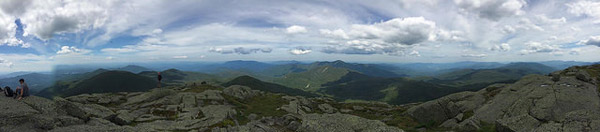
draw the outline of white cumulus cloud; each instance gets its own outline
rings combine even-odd
[[[436,27],[435,22],[427,20],[423,17],[409,17],[405,18],[395,18],[384,22],[378,23],[371,25],[362,25],[358,24],[352,26],[352,30],[348,33],[356,39],[379,40],[386,43],[395,44],[400,44],[409,45],[416,44],[421,42],[426,41],[433,37]]]
[[[311,48],[303,47],[297,47],[295,48],[290,50],[290,54],[297,55],[302,55],[307,54],[312,52]]]
[[[568,12],[578,16],[588,16],[596,18],[600,18],[600,2],[598,1],[587,1],[583,0],[585,1],[579,1],[571,3],[566,4],[567,7],[568,5]],[[595,21],[598,22],[598,20]]]
[[[560,51],[560,49],[558,46],[554,45],[545,44],[538,42],[528,42],[526,43],[525,44],[526,48],[522,50],[521,51],[521,55],[523,55],[535,53],[552,53]]]
[[[415,50],[411,51],[409,54],[410,56],[414,56],[418,57],[421,56],[419,52]]]
[[[496,21],[504,17],[512,16],[517,15],[523,14],[525,12],[520,9],[528,4],[523,0],[453,0],[463,12],[471,14],[471,13],[476,15],[479,17],[487,19]]]
[[[590,36],[588,39],[582,40],[578,42],[578,44],[583,45],[592,45],[600,47],[600,36]]]
[[[485,54],[464,54],[460,56],[465,57],[471,57],[478,58],[482,58],[488,56]]]
[[[88,1],[33,1],[25,6],[29,7],[19,7],[22,8],[27,8],[20,14],[12,14],[15,16],[20,18],[22,23],[26,24],[24,31],[24,36],[33,35],[43,40],[47,40],[56,34],[77,32],[81,32],[84,30],[93,29],[97,29],[105,24],[109,18],[109,9],[108,6],[114,2]]]
[[[333,30],[325,29],[321,29],[319,30],[321,35],[323,35],[327,37],[339,38],[344,39],[349,39],[349,37],[342,29],[338,29],[331,31]]]
[[[86,54],[90,52],[92,52],[86,49],[81,49],[77,48],[74,46],[62,46],[60,50],[56,52],[56,53],[60,55],[61,54]]]
[[[171,58],[176,59],[186,59],[189,57],[187,56],[174,56]]]
[[[305,27],[296,25],[293,25],[287,28],[286,29],[286,33],[291,34],[307,33],[308,31]]]
[[[155,29],[151,32],[154,34],[159,34],[163,32],[163,30],[161,29]]]
[[[511,46],[507,43],[503,43],[499,45],[495,45],[489,49],[492,51],[497,51],[506,52],[511,50]]]
[[[461,32],[448,32],[437,28],[435,22],[428,20],[423,17],[408,17],[406,18],[396,18],[383,22],[371,24],[355,24],[351,26],[350,30],[346,31],[339,29],[335,30],[321,29],[319,34],[326,36],[346,40],[346,41],[337,42],[332,45],[326,47],[321,51],[325,53],[348,54],[382,54],[402,56],[409,55],[411,51],[407,51],[407,49],[416,44],[428,41],[435,41],[436,39],[455,40],[459,40],[463,39],[457,35]]]

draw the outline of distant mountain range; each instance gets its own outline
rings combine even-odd
[[[17,88],[17,86],[21,86],[20,85],[18,81],[20,79],[25,79],[25,81],[32,92],[33,93],[37,91],[39,91],[51,85],[55,82],[55,78],[54,76],[50,74],[34,73],[27,73],[29,74],[20,75],[12,77],[0,79],[0,87],[5,88],[3,87],[8,86],[12,88],[13,90]]]
[[[311,93],[299,89],[289,88],[281,85],[265,82],[249,76],[241,76],[239,77],[234,79],[228,82],[223,84],[223,86],[228,87],[234,85],[238,85],[247,86],[253,89],[269,92],[278,93],[285,93],[285,94],[298,96],[315,97],[319,95]]]
[[[495,83],[511,83],[528,74],[547,74],[558,69],[541,63],[523,62],[512,63],[480,62],[432,63],[390,64],[370,64],[350,63],[339,61],[305,63],[294,61],[270,62],[270,63],[251,61],[232,61],[223,63],[201,64],[184,63],[187,65],[204,65],[193,70],[168,69],[161,71],[164,85],[175,86],[193,83],[207,82],[213,84],[221,84],[226,86],[235,85],[243,85],[264,91],[306,96],[327,96],[342,100],[369,100],[382,101],[397,104],[424,101],[461,91],[475,91]],[[156,81],[157,71],[138,65],[127,65],[123,67],[89,70],[84,67],[70,66],[74,69],[62,68],[54,74],[42,74],[32,73],[10,78],[0,79],[0,85],[9,85],[16,88],[18,78],[25,78],[33,91],[42,91],[37,94],[47,97],[73,95],[83,93],[88,93],[118,91],[125,89],[131,89],[135,91],[141,91],[156,87]],[[572,64],[587,64],[583,62],[543,62],[558,67],[562,67]],[[124,82],[117,79],[130,80]]]
[[[150,78],[135,74],[125,71],[106,71],[89,78],[80,80],[72,81],[59,81],[51,87],[44,89],[35,95],[45,97],[62,96],[60,97],[70,96],[88,93],[100,93],[123,92],[135,92],[146,91],[153,88],[156,88],[159,82]]]
[[[134,65],[127,65],[127,66],[119,68],[114,69],[114,70],[127,71],[129,72],[136,73],[136,74],[144,71],[154,71],[150,69],[145,67]]]
[[[0,78],[7,78],[14,77],[27,74],[33,73],[35,72],[26,72],[23,71],[19,72],[14,72],[6,74],[4,74],[0,75]]]
[[[419,76],[434,76],[439,75],[457,70],[466,69],[492,69],[497,68],[516,63],[531,63],[542,64],[546,67],[550,67],[555,70],[562,69],[572,66],[582,65],[586,65],[595,64],[592,62],[587,62],[565,61],[555,61],[533,62],[517,62],[509,63],[487,62],[478,62],[464,61],[466,62],[442,63],[416,63],[394,64],[379,64],[378,66],[382,69],[393,72],[397,74],[406,75],[414,77]]]
[[[556,69],[537,63],[511,63],[507,64],[495,63],[487,63],[479,64],[475,62],[458,63],[461,65],[471,68],[475,67],[481,69],[446,69],[447,73],[431,77],[431,79],[413,79],[402,77],[397,74],[390,74],[383,76],[373,76],[382,72],[391,73],[390,71],[386,71],[373,64],[352,64],[341,61],[335,61],[333,62],[317,62],[309,64],[290,64],[275,66],[271,67],[273,73],[282,74],[271,77],[262,77],[262,80],[288,87],[307,91],[320,93],[340,99],[359,100],[372,100],[383,101],[396,104],[425,101],[443,96],[452,93],[463,91],[472,91],[481,89],[488,85],[495,83],[511,83],[528,74],[548,74]],[[394,75],[397,77],[389,77],[388,75]]]
[[[332,62],[316,62],[311,64],[310,67],[330,66],[332,67],[343,68],[358,72],[366,75],[378,77],[403,77],[407,75],[400,75],[380,68],[375,64],[368,64],[348,63],[338,60],[336,61]]]
[[[197,72],[182,71],[175,69],[170,69],[162,71],[161,70],[161,75],[163,78],[162,82],[168,84],[178,84],[187,82],[200,80],[217,82],[221,82],[220,78],[215,75]],[[155,71],[145,71],[138,74],[152,79],[157,80],[158,73]]]
[[[360,100],[373,100],[387,102],[393,104],[399,104],[423,101],[434,99],[450,93],[456,89],[450,87],[422,81],[413,80],[401,77],[397,78],[389,78],[373,77],[354,72],[350,72],[337,81],[331,82],[324,84],[324,88],[320,89],[319,91],[341,99]]]
[[[544,65],[549,66],[556,69],[565,69],[572,66],[578,66],[587,65],[598,64],[598,62],[587,62],[569,61],[546,61],[542,62],[537,62]]]
[[[463,89],[474,90],[478,90],[487,86],[491,84],[498,83],[511,83],[517,80],[526,75],[533,74],[538,74],[543,75],[558,70],[553,68],[539,63],[521,62],[511,63],[504,65],[500,67],[488,69],[462,69],[456,70],[435,76],[433,79],[426,81],[428,82],[446,85],[456,87]]]
[[[444,63],[417,63],[395,64],[384,64],[380,65],[381,68],[399,74],[404,74],[410,76],[430,76],[437,75],[442,73],[451,71],[454,69],[488,69],[500,67],[505,64],[494,62],[475,62],[465,61],[467,62]]]

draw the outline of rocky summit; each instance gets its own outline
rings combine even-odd
[[[379,120],[360,117],[355,113],[374,114],[395,111],[400,107],[377,103],[340,103],[328,98],[307,98],[299,96],[290,96],[253,90],[248,87],[236,85],[225,87],[206,85],[189,86],[154,89],[148,92],[129,92],[94,94],[85,94],[63,98],[56,97],[51,100],[35,96],[31,96],[21,100],[17,100],[7,97],[0,97],[0,131],[5,132],[20,131],[45,131],[66,132],[97,131],[212,131],[251,132],[300,131],[311,132],[320,131],[335,132],[360,131],[399,132],[404,131],[397,127],[391,126]],[[352,109],[354,106],[361,109]]]
[[[521,80],[513,84],[498,84],[489,86],[482,90],[475,92],[464,92],[452,94],[438,99],[426,102],[415,107],[411,108],[405,112],[419,122],[433,124],[440,128],[447,128],[460,131],[493,130],[503,132],[527,132],[534,131],[538,132],[555,131],[600,131],[600,99],[599,95],[600,85],[599,81],[600,65],[593,65],[589,66],[581,66],[571,67],[565,70],[554,72],[547,76],[537,75],[524,76]]]
[[[63,98],[57,97],[50,99],[33,96],[20,100],[7,97],[0,97],[0,132],[25,131],[54,131],[58,132],[83,131],[169,131],[268,132],[298,131],[303,132],[349,132],[356,131],[379,132],[426,131],[497,131],[501,132],[594,131],[600,131],[600,65],[572,67],[545,75],[528,75],[513,84],[494,84],[478,91],[459,92],[426,102],[401,105],[390,105],[382,102],[358,101],[347,100],[343,102],[328,97],[315,97],[293,96],[281,93],[266,92],[239,85],[217,86],[208,84],[175,86],[169,86],[165,88],[156,88],[146,92],[126,92],[83,94]]]

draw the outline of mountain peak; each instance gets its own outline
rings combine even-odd
[[[244,81],[248,81],[252,82],[261,81],[253,77],[246,75],[242,75],[244,76],[240,76],[232,80],[233,82],[233,80],[242,81],[242,80]]]
[[[101,68],[98,69],[91,72],[94,73],[100,73],[104,72],[109,71],[109,70]]]
[[[254,61],[236,60],[234,61],[230,61],[226,62],[219,66],[226,68],[233,69],[243,69],[257,71],[263,70],[272,66],[274,65],[256,61]]]
[[[99,93],[122,92],[139,92],[148,90],[156,87],[157,82],[153,79],[143,76],[126,71],[114,70],[100,73],[90,77],[76,82],[60,84],[47,88],[36,94],[36,95],[46,97],[59,96],[63,97],[87,93]]]
[[[170,69],[165,70],[162,72],[183,72],[177,69],[172,68]]]
[[[141,66],[131,64],[129,65],[128,65],[122,68],[129,67],[143,67]]]
[[[400,77],[401,75],[396,74],[392,72],[382,69],[381,69],[376,66],[378,64],[368,64],[348,63],[341,60],[335,60],[337,61],[329,62],[328,61],[318,62],[312,63],[311,65],[314,69],[314,67],[329,66],[339,68],[343,68],[359,72],[360,73],[371,76],[382,77]]]
[[[228,87],[234,85],[240,85],[247,86],[253,89],[270,92],[277,93],[283,93],[291,95],[299,95],[301,96],[314,97],[318,95],[311,93],[298,89],[291,88],[277,84],[262,81],[253,77],[246,75],[242,76],[240,76],[228,82],[223,84],[223,86]]]
[[[229,63],[261,63],[257,61],[242,60],[232,60],[234,61],[229,61],[225,62],[226,64]]]
[[[331,61],[321,61],[313,63],[313,64],[322,65],[331,65],[340,66],[350,64],[348,63],[347,63],[341,60],[337,60],[333,61],[329,62]]]
[[[152,71],[152,70],[145,67],[140,66],[136,65],[127,65],[127,66],[115,69],[117,70],[126,71],[134,73],[139,73],[145,71]]]
[[[337,61],[333,61],[333,63],[346,63],[344,61],[340,60],[335,60]]]

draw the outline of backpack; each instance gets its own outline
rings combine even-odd
[[[5,95],[5,96],[9,97],[13,97],[14,95],[14,91],[12,91],[10,87],[6,86],[5,89],[5,93],[4,91]]]

